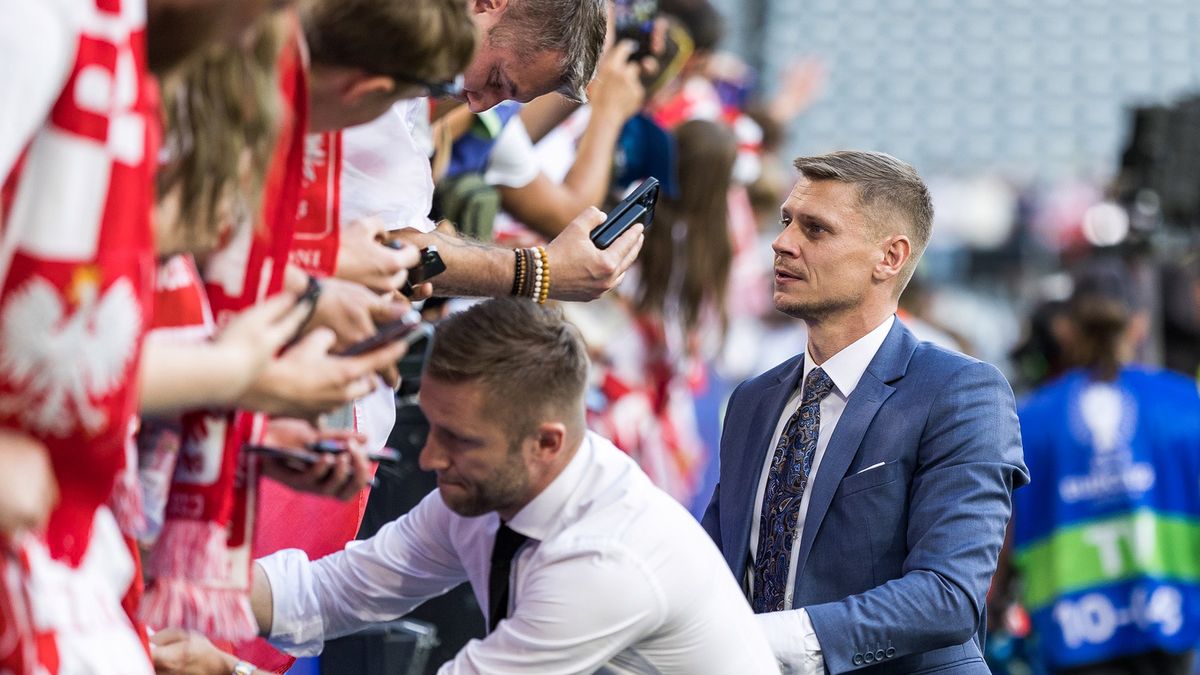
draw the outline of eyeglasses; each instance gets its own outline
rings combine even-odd
[[[396,80],[422,86],[427,90],[429,96],[434,98],[447,97],[458,97],[463,94],[464,78],[462,74],[457,75],[454,79],[443,81],[431,81],[404,74],[393,74],[392,77]]]

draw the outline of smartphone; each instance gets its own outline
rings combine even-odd
[[[629,60],[639,60],[652,54],[651,47],[651,41],[654,25],[654,21],[658,13],[658,0],[615,0],[615,15],[616,37],[618,41],[628,39],[637,42],[637,48]]]
[[[381,463],[398,464],[401,460],[401,455],[398,449],[388,447],[383,447],[377,451],[368,453],[367,457],[372,461]]]
[[[659,192],[659,181],[651,177],[646,179],[623,200],[609,211],[607,219],[590,233],[591,240],[599,249],[606,249],[626,231],[636,223],[641,222],[647,229],[651,225]]]
[[[375,334],[342,350],[338,355],[345,356],[353,356],[369,352],[412,335],[422,325],[421,314],[414,309],[410,309],[402,318],[379,326]]]
[[[251,450],[275,457],[286,459],[296,459],[300,461],[310,463],[314,462],[319,454],[338,454],[349,450],[344,442],[330,439],[324,439],[307,445],[306,449],[318,455],[303,455],[290,450],[263,446],[249,446]],[[367,458],[372,461],[384,463],[397,463],[401,460],[400,452],[394,448],[384,447],[376,451],[367,453]]]
[[[406,296],[411,296],[413,292],[413,287],[426,282],[430,279],[446,270],[446,266],[440,255],[436,246],[431,245],[421,249],[420,254],[420,262],[415,266],[409,269],[406,282],[400,291]]]
[[[346,447],[329,444],[325,441],[320,441],[308,446],[309,450],[314,452],[304,453],[296,450],[278,447],[248,444],[243,446],[244,451],[255,453],[267,458],[278,459],[291,464],[290,468],[300,472],[306,471],[306,467],[315,464],[318,460],[320,452],[328,453],[345,451]],[[385,459],[377,458],[376,453],[370,453],[367,458],[377,461],[393,461],[389,458]],[[367,483],[371,488],[378,487],[378,479],[373,478]],[[383,450],[391,450],[389,447]],[[398,462],[398,450],[396,454]]]

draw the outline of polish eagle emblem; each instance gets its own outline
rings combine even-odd
[[[30,431],[53,437],[68,437],[80,427],[90,436],[95,436],[110,424],[107,413],[92,402],[104,398],[123,384],[125,372],[135,352],[143,321],[135,290],[128,279],[120,278],[101,294],[98,270],[88,267],[76,270],[65,299],[56,286],[46,279],[33,276],[12,293],[0,314],[0,370],[17,392],[0,394],[0,412],[20,418]]]

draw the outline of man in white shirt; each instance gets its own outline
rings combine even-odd
[[[982,655],[986,596],[1011,510],[1011,491],[1027,481],[1011,388],[994,367],[917,340],[895,317],[898,300],[929,240],[933,212],[927,188],[912,167],[886,154],[850,151],[795,160],[802,176],[781,210],[781,232],[775,240],[775,308],[808,324],[805,352],[740,385],[731,397],[722,439],[720,481],[703,521],[737,578],[746,580],[747,593],[777,656],[789,672],[987,674]]]
[[[401,615],[467,580],[488,617],[488,637],[470,642],[440,673],[558,672],[655,673],[772,673],[779,672],[763,634],[718,552],[686,510],[652,485],[636,464],[604,439],[586,431],[583,398],[588,362],[580,336],[559,314],[524,299],[488,300],[441,323],[422,383],[421,407],[432,425],[420,465],[438,473],[438,490],[372,538],[313,563],[300,551],[283,551],[258,561],[252,595],[257,621],[272,643],[296,655],[317,654],[325,641]]]

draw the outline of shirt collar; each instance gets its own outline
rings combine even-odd
[[[590,431],[585,436],[575,455],[557,477],[507,523],[509,528],[534,540],[545,541],[562,521],[562,515],[566,508],[567,502],[575,492],[580,482],[586,474],[586,467],[593,462],[594,451]]]
[[[895,320],[895,315],[889,315],[881,324],[831,357],[820,366],[833,383],[842,398],[848,399],[886,338]],[[817,367],[806,347],[801,383],[806,382],[810,372]]]

